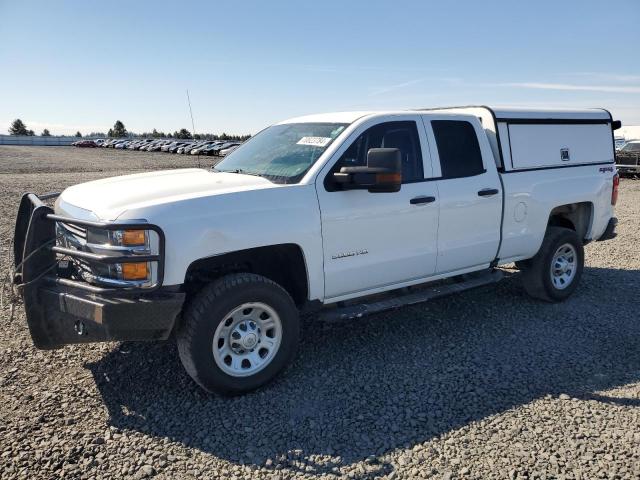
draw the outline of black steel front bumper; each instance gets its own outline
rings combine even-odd
[[[14,284],[18,285],[24,302],[28,326],[35,346],[41,349],[53,349],[68,344],[123,340],[159,340],[168,338],[184,301],[185,293],[162,287],[164,264],[164,235],[161,229],[155,225],[136,223],[91,222],[55,215],[52,208],[42,201],[53,198],[58,194],[39,197],[29,192],[22,197],[16,221],[14,239],[14,257],[15,269]],[[56,246],[55,222],[116,231],[125,228],[154,230],[159,236],[159,253],[154,255],[119,256],[98,254]],[[156,282],[149,287],[122,288],[105,288],[82,281],[61,277],[58,273],[58,259],[60,255],[71,258],[87,259],[93,262],[108,264],[124,262],[154,262],[158,265]]]

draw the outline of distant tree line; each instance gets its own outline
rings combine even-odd
[[[184,128],[177,131],[167,133],[158,131],[154,128],[152,132],[130,133],[129,136],[147,138],[167,138],[184,139],[207,140],[235,140],[244,141],[251,137],[251,135],[230,135],[224,132],[220,134],[205,133],[192,135],[190,131]]]
[[[193,135],[190,131],[184,128],[177,131],[167,133],[158,131],[154,128],[152,132],[135,133],[128,131],[122,121],[117,120],[112,128],[106,134],[103,132],[91,132],[88,136],[93,137],[128,138],[155,138],[209,140],[233,140],[244,141],[251,137],[251,135],[231,135],[224,132],[220,134],[205,133]],[[35,136],[34,130],[29,130],[21,119],[14,120],[9,128],[10,135],[18,135]],[[49,130],[45,128],[40,135],[46,137],[51,136]],[[80,138],[83,136],[81,132],[77,131],[74,136]]]

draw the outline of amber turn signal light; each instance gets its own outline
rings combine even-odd
[[[401,174],[399,173],[377,173],[376,176],[376,182],[385,184],[386,183],[401,183]]]
[[[122,278],[125,280],[146,280],[148,277],[148,264],[145,262],[137,262],[133,263],[122,263]]]
[[[146,236],[144,230],[124,230],[122,237],[122,244],[126,246],[138,246],[146,244]]]

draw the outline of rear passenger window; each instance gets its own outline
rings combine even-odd
[[[457,178],[477,175],[485,172],[480,149],[476,132],[471,123],[465,121],[443,120],[435,120],[431,122],[439,155],[443,178]]]

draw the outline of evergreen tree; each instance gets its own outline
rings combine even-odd
[[[175,132],[174,135],[176,138],[181,139],[190,139],[192,138],[191,134],[187,129],[183,128],[178,132]]]
[[[11,135],[27,135],[30,133],[27,129],[25,124],[19,119],[15,119],[12,123],[9,129],[10,136]]]
[[[119,138],[123,138],[128,136],[128,133],[123,123],[119,120],[118,119],[115,123],[113,128],[109,130],[109,137]]]

